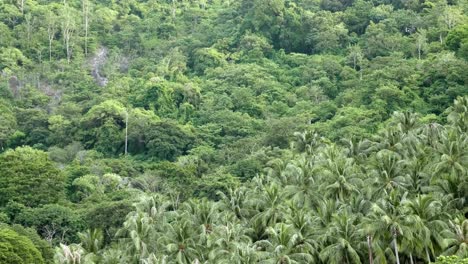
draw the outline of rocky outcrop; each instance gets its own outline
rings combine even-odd
[[[102,76],[102,68],[106,62],[107,60],[107,56],[108,52],[107,48],[103,47],[100,47],[94,57],[92,58],[91,63],[91,74],[98,85],[102,87],[106,86],[108,82],[108,79],[104,76]]]

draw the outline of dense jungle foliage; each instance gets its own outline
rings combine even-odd
[[[376,263],[468,263],[468,0],[1,0],[0,5],[0,264],[10,264],[229,263],[328,263],[335,264]]]

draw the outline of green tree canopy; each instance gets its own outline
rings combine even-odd
[[[34,245],[28,237],[23,236],[12,230],[4,227],[0,227],[0,263],[11,264],[35,263],[40,264],[44,263],[43,257],[39,251]]]
[[[20,147],[13,150],[9,150],[0,155],[0,206],[4,206],[7,202],[12,201],[18,202],[28,206],[34,207],[44,204],[53,203],[63,198],[64,192],[65,180],[62,173],[49,158],[47,153],[30,147]]]

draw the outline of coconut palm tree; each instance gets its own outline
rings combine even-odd
[[[317,207],[313,208],[313,212],[311,217],[311,221],[315,223],[316,223],[318,231],[319,230],[326,230],[327,226],[332,222],[333,215],[339,210],[340,206],[340,204],[334,199],[322,199]]]
[[[249,244],[240,243],[236,243],[235,247],[232,251],[222,250],[225,251],[220,254],[222,255],[213,255],[208,263],[231,264],[252,264],[260,262],[258,256],[255,246],[249,243]]]
[[[131,262],[137,262],[141,259],[148,257],[148,253],[155,251],[157,247],[156,243],[152,243],[155,241],[155,230],[154,223],[153,219],[146,214],[141,212],[133,212],[128,215],[121,229],[119,229],[115,236],[120,239],[120,242],[124,251],[126,255],[130,256],[134,260]]]
[[[314,259],[312,253],[314,250],[313,246],[303,239],[300,234],[297,233],[292,226],[282,223],[278,223],[275,227],[270,227],[267,229],[268,239],[257,241],[255,244],[260,251],[260,263],[290,264],[295,263],[313,263]]]
[[[261,219],[265,226],[275,225],[282,216],[283,209],[282,203],[285,197],[285,193],[279,185],[275,183],[271,183],[271,184],[265,187],[262,193],[257,196],[253,197],[251,201],[255,204],[255,207],[258,212],[253,218],[253,220],[257,219]]]
[[[253,242],[266,239],[266,236],[267,238],[266,232],[268,225],[266,225],[262,218],[258,217],[253,217],[248,221],[247,225],[246,232],[249,236]]]
[[[267,168],[264,169],[267,173],[268,178],[272,180],[274,179],[285,185],[286,185],[288,180],[286,176],[285,177],[284,172],[289,164],[288,162],[282,159],[277,158],[272,160],[267,163]]]
[[[424,249],[425,259],[429,264],[431,261],[431,252],[433,256],[435,249],[440,249],[443,245],[443,239],[440,234],[446,227],[446,225],[443,220],[449,217],[444,211],[442,207],[442,203],[434,198],[432,195],[426,194],[428,195],[418,195],[413,199],[404,201],[403,205],[411,215],[414,215],[413,230],[415,236],[411,243],[414,244],[420,243]]]
[[[315,149],[323,143],[323,138],[319,136],[319,134],[314,131],[306,131],[302,132],[294,132],[295,140],[292,144],[293,149],[294,149],[299,152],[302,153],[312,154],[314,150]]]
[[[167,231],[161,235],[158,242],[163,245],[166,245],[165,249],[170,259],[177,260],[177,263],[184,264],[191,263],[197,259],[208,257],[203,255],[206,252],[203,252],[202,248],[199,248],[198,239],[199,234],[196,233],[197,228],[188,220],[189,216],[187,215],[181,215],[179,220],[170,223],[166,223],[164,229]]]
[[[305,206],[303,207],[309,208],[314,205],[316,205],[315,201],[318,201],[319,195],[318,196],[319,182],[318,168],[314,167],[314,163],[310,159],[303,155],[297,159],[288,164],[285,171],[285,175],[289,180],[289,184],[285,188],[285,193],[288,198],[292,198],[292,200],[300,206]]]
[[[367,190],[363,190],[359,195],[351,196],[349,198],[345,204],[341,204],[340,206],[340,210],[346,211],[350,214],[353,214],[359,217],[363,217],[367,215],[369,212],[372,205],[371,201],[372,193]]]
[[[401,159],[400,155],[392,151],[386,150],[382,150],[377,153],[371,165],[373,170],[372,173],[373,177],[369,179],[373,181],[373,185],[376,187],[375,196],[387,195],[391,192],[395,190],[402,190],[406,189],[407,185],[407,180],[405,176],[406,175],[403,169],[403,162]]]
[[[431,159],[429,155],[426,154],[422,155],[417,155],[410,157],[406,158],[403,163],[404,169],[406,172],[406,181],[408,185],[407,187],[409,191],[416,193],[421,193],[425,187],[429,186],[430,180],[432,174],[429,168],[431,167],[430,165]]]
[[[55,263],[64,264],[75,264],[90,263],[90,261],[89,257],[93,257],[94,256],[88,255],[88,259],[87,256],[86,251],[80,246],[82,245],[72,244],[70,245],[60,244],[60,247],[57,247],[55,252],[54,259]]]
[[[166,264],[168,263],[167,259],[169,258],[166,256],[157,256],[153,253],[146,258],[145,259],[141,259],[141,264]]]
[[[201,200],[190,200],[184,203],[182,208],[187,214],[191,216],[192,220],[192,224],[201,228],[201,233],[205,235],[209,234],[213,231],[214,225],[216,221],[219,216],[218,208],[218,204],[210,201],[209,202],[206,198]]]
[[[124,251],[119,249],[114,244],[112,247],[104,250],[101,254],[101,263],[106,264],[113,264],[128,263],[132,263],[128,255],[126,255]]]
[[[311,215],[309,210],[304,210],[296,206],[292,203],[290,206],[285,218],[285,223],[291,225],[294,229],[300,236],[303,241],[309,245],[313,251],[313,255],[316,260],[318,260],[319,238],[318,223],[312,219]]]
[[[353,215],[349,215],[345,212],[340,212],[333,215],[333,220],[327,229],[326,233],[321,237],[323,248],[320,253],[320,259],[324,262],[333,264],[344,263],[348,264],[361,263],[358,247],[362,239],[358,231],[356,217]]]
[[[447,247],[443,254],[446,255],[456,255],[462,258],[468,258],[468,219],[463,219],[461,217],[449,222],[449,229],[444,231],[443,234],[447,237],[446,242],[448,246]]]
[[[286,214],[285,219],[285,223],[286,223],[292,226],[297,232],[303,236],[307,236],[308,231],[313,224],[311,220],[311,218],[308,211],[304,210],[303,210],[298,207],[293,203],[292,203],[287,213]]]
[[[366,243],[369,262],[369,264],[374,264],[374,244],[375,244],[373,240],[375,235],[375,228],[373,224],[374,220],[366,217],[364,217],[360,223],[358,225],[358,231],[361,235],[361,237],[365,237],[366,239]]]
[[[347,197],[354,193],[354,194],[359,193],[359,187],[362,186],[362,181],[359,176],[358,171],[352,158],[348,158],[342,154],[338,156],[334,157],[334,159],[327,159],[322,166],[323,170],[323,177],[327,184],[325,187],[326,193],[329,196],[327,197],[334,196],[333,198],[343,201]]]
[[[462,210],[466,207],[468,195],[468,184],[467,180],[460,182],[454,179],[436,179],[434,183],[426,188],[428,192],[436,193],[441,195],[440,199],[444,202],[445,206],[445,210],[450,213],[456,213],[457,210]]]
[[[120,248],[124,254],[129,257],[128,263],[139,262],[143,259],[148,259],[151,253],[160,252],[165,244],[158,242],[158,238],[165,229],[165,223],[176,218],[177,217],[177,213],[173,211],[168,211],[169,201],[160,194],[154,195],[143,195],[138,202],[134,204],[135,210],[127,215],[126,221],[123,224],[122,228],[117,231],[116,238],[119,239]]]
[[[238,219],[244,219],[251,215],[254,210],[250,210],[248,206],[246,205],[246,201],[248,201],[248,195],[247,190],[244,186],[239,188],[233,189],[232,188],[228,189],[227,193],[225,193],[218,191],[217,194],[220,198],[220,206],[219,204],[221,210],[229,210],[233,212]]]
[[[245,227],[239,223],[226,223],[226,225],[220,225],[215,228],[211,236],[209,236],[207,246],[211,249],[209,255],[209,260],[214,262],[215,261],[220,262],[220,260],[224,260],[228,263],[233,260],[241,254],[239,250],[242,248],[248,251],[247,247],[253,249],[253,245],[249,236],[247,236]]]
[[[440,154],[440,161],[436,165],[434,170],[438,173],[448,173],[450,177],[463,177],[467,175],[468,159],[468,135],[466,134],[459,135],[452,133],[448,133],[448,135],[442,138],[440,144],[438,144],[436,149]]]
[[[154,219],[158,219],[158,221],[161,221],[161,217],[164,217],[168,210],[166,209],[170,206],[170,202],[164,197],[160,194],[153,194],[151,195],[145,195],[141,196],[139,201],[134,204],[135,211],[142,213]]]
[[[355,160],[362,161],[367,158],[370,153],[374,150],[371,141],[367,139],[359,140],[358,139],[354,137],[355,138],[341,140],[343,141],[342,142],[346,148],[347,150],[347,157],[357,159]]]
[[[423,142],[425,144],[432,148],[435,148],[437,143],[439,142],[442,136],[446,134],[446,128],[443,126],[437,123],[430,123],[420,128],[421,132],[419,135]]]
[[[433,185],[430,187],[433,189],[437,189],[452,199],[457,208],[461,209],[465,207],[467,203],[468,191],[468,170],[466,169],[468,166],[468,135],[466,134],[458,135],[450,131],[446,136],[442,137],[441,142],[438,144],[436,150],[440,153],[440,158],[434,167],[432,178]]]
[[[373,138],[373,142],[372,147],[377,151],[384,150],[384,149],[396,152],[401,149],[405,146],[401,143],[404,136],[404,135],[397,127],[389,127],[389,128],[382,130],[378,135]]]
[[[97,229],[88,229],[88,230],[78,233],[78,238],[79,236],[80,240],[82,246],[87,252],[96,254],[102,248],[103,244],[103,234],[101,230]]]
[[[465,97],[458,97],[454,102],[453,106],[448,109],[449,114],[447,118],[447,119],[452,125],[456,127],[462,132],[466,133],[468,130],[468,96],[463,96]]]
[[[398,242],[403,237],[409,240],[413,239],[413,231],[411,225],[413,223],[414,216],[407,213],[403,209],[402,203],[406,200],[407,193],[403,194],[400,194],[395,190],[390,193],[387,199],[386,198],[382,198],[372,205],[371,212],[370,221],[372,221],[372,227],[374,230],[375,238],[381,240],[386,240],[386,238],[391,238],[394,253],[391,257],[395,259],[396,263],[400,264],[400,259]]]
[[[419,116],[417,113],[414,113],[409,111],[406,111],[402,112],[394,112],[391,118],[392,120],[390,123],[391,126],[397,126],[397,127],[401,132],[406,134],[407,133],[412,130],[414,130],[420,127]]]

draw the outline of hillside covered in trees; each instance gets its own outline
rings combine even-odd
[[[1,0],[0,5],[0,264],[58,264],[267,263],[369,264],[468,263],[468,0]]]

